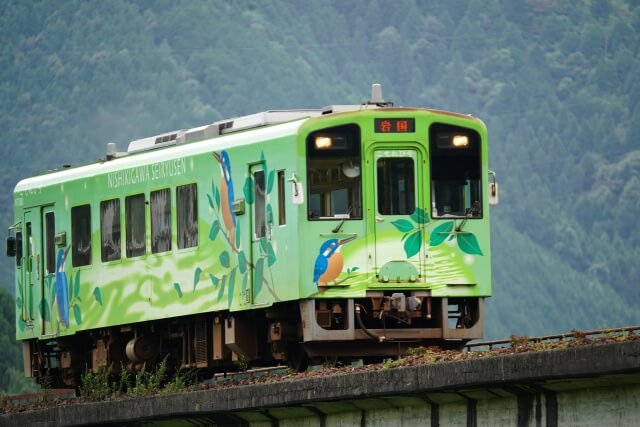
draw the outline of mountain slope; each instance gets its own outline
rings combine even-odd
[[[470,113],[483,119],[489,128],[491,165],[500,178],[501,202],[493,214],[494,296],[487,306],[487,334],[493,337],[511,334],[542,334],[563,329],[614,326],[639,322],[640,230],[634,219],[640,205],[639,156],[640,100],[640,4],[621,0],[543,1],[514,2],[502,0],[413,1],[324,1],[302,5],[284,1],[143,1],[135,3],[121,1],[69,1],[62,3],[5,1],[0,19],[0,129],[6,143],[0,144],[0,221],[11,226],[11,191],[18,179],[67,164],[86,163],[104,155],[107,142],[117,142],[121,150],[133,139],[268,109],[308,107],[361,102],[368,98],[370,83],[382,82],[385,98],[399,105],[425,106]],[[11,289],[13,264],[5,258],[0,265],[1,284]]]

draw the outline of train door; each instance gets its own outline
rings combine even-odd
[[[47,206],[42,209],[41,225],[43,224],[42,244],[43,262],[43,278],[40,282],[40,309],[42,316],[41,335],[51,335],[54,331],[52,327],[52,314],[55,296],[56,253],[55,255],[55,214],[53,210],[53,206]]]
[[[23,276],[22,281],[23,307],[22,317],[27,325],[32,325],[36,315],[36,299],[41,287],[41,236],[40,209],[32,209],[24,212],[23,230],[24,234],[23,253]]]
[[[425,249],[423,244],[424,226],[426,220],[424,194],[424,155],[416,144],[402,144],[394,143],[393,146],[385,145],[375,145],[369,155],[374,186],[373,205],[374,219],[369,221],[375,241],[374,259],[378,282],[386,283],[401,282],[419,282],[424,275],[425,263]]]
[[[268,247],[267,242],[270,237],[271,218],[267,218],[266,199],[266,175],[263,162],[249,166],[253,184],[253,204],[251,204],[250,220],[251,228],[250,232],[251,240],[251,263],[253,266],[253,273],[250,278],[249,300],[250,304],[264,304],[268,303],[268,296],[265,292],[261,292],[262,288]]]

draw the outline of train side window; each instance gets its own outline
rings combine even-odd
[[[278,224],[281,225],[286,225],[285,188],[285,179],[284,174],[286,173],[282,170],[277,172],[278,192],[278,219],[279,217]]]
[[[101,202],[100,206],[101,224],[101,258],[102,262],[117,260],[121,259],[121,235],[120,212],[120,199],[113,199]]]
[[[433,124],[430,128],[429,134],[430,142],[431,186],[432,217],[437,218],[457,217],[482,218],[481,163],[481,143],[479,134],[471,129],[442,124]]]
[[[152,253],[159,253],[166,252],[171,250],[171,198],[169,188],[151,192],[151,239]]]
[[[308,219],[314,220],[344,218],[349,219],[362,219],[361,157],[360,129],[357,125],[349,124],[315,131],[307,136],[307,171],[308,193]]]
[[[265,203],[265,182],[264,171],[261,170],[255,171],[253,175],[255,188],[254,201],[255,207],[254,211],[255,235],[256,239],[266,236],[266,226]]]
[[[198,227],[197,196],[197,184],[190,184],[176,187],[177,213],[178,248],[181,249],[198,246]]]
[[[91,263],[91,214],[90,205],[85,205],[73,207],[71,210],[72,244],[72,264],[74,267],[90,265]]]
[[[377,181],[378,203],[378,212],[383,215],[411,215],[415,210],[415,179],[414,162],[412,158],[390,158],[380,158],[377,162]]]
[[[56,270],[55,245],[55,221],[54,212],[47,212],[45,215],[45,246],[46,266],[45,264],[47,274],[55,274]]]
[[[146,253],[146,231],[145,208],[145,197],[143,193],[138,195],[130,196],[125,198],[126,244],[126,257],[131,258],[141,256]]]

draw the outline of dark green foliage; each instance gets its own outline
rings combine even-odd
[[[569,328],[585,329],[639,322],[640,232],[636,218],[640,208],[640,6],[637,2],[608,0],[533,2],[499,0],[411,1],[328,1],[300,4],[282,1],[176,1],[71,1],[63,2],[7,2],[0,17],[0,126],[4,143],[0,145],[0,223],[6,227],[13,224],[11,191],[18,180],[66,164],[84,163],[103,157],[107,142],[116,141],[121,151],[133,139],[264,110],[358,103],[369,98],[369,83],[382,82],[385,98],[399,105],[424,106],[469,113],[484,119],[491,138],[490,163],[501,181],[501,205],[492,210],[494,295],[486,308],[489,337],[542,334]],[[243,293],[250,273],[257,292],[273,260],[271,247],[262,247],[263,255],[252,270],[240,252]],[[2,285],[13,290],[13,259],[1,261]],[[219,208],[218,169],[212,166],[215,178],[207,202],[212,209]],[[450,238],[454,223],[442,223],[439,237],[432,236],[432,246]],[[240,278],[209,276],[219,293]],[[473,254],[478,246],[465,234],[456,236],[458,245]],[[409,253],[420,233],[406,235]],[[216,219],[210,237],[219,237],[220,223]],[[272,171],[266,167],[269,190],[273,185]],[[421,213],[411,218],[417,224],[427,220]],[[8,306],[10,326],[14,308],[13,299]],[[73,309],[73,321],[80,323],[83,317]],[[406,223],[398,223],[399,230],[411,233]],[[245,182],[239,182],[235,192],[241,194]]]
[[[14,394],[32,392],[38,389],[34,381],[24,378],[22,362],[22,349],[21,344],[15,341],[15,300],[8,292],[0,287],[0,395],[5,394]]]

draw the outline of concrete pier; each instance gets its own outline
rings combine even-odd
[[[533,352],[409,367],[402,367],[265,384],[261,384],[125,400],[68,405],[49,409],[0,416],[0,426],[102,425],[170,426],[191,425],[252,426],[474,426],[631,426],[640,424],[640,340],[621,343],[585,346],[551,351]]]

